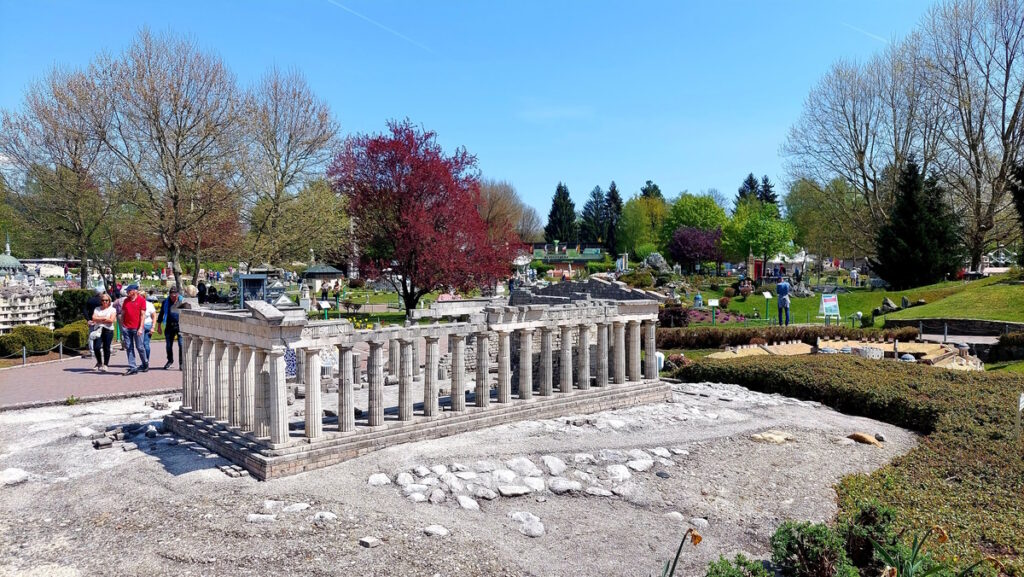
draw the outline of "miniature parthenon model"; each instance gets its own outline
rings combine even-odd
[[[166,425],[177,434],[201,444],[250,471],[258,479],[269,479],[323,467],[393,444],[440,437],[512,421],[590,412],[669,399],[670,386],[658,380],[655,350],[656,302],[649,300],[586,300],[551,305],[487,306],[455,322],[423,324],[356,330],[347,320],[308,321],[301,309],[279,309],[262,302],[246,302],[247,310],[221,311],[199,308],[181,310],[180,321],[184,350],[182,407],[166,418]],[[305,385],[304,430],[290,430],[285,354],[290,348],[298,360],[297,380]],[[337,353],[337,423],[324,424],[321,382],[323,352]],[[366,352],[367,394],[364,407],[356,408],[362,363],[356,349]],[[385,385],[397,382],[397,411],[385,404]],[[467,391],[471,375],[475,377],[474,391]],[[422,369],[419,360],[421,345],[425,351]],[[492,387],[492,366],[496,367],[496,384]],[[477,353],[470,359],[468,340]]]

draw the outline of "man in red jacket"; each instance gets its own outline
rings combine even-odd
[[[128,294],[121,307],[120,320],[123,337],[123,345],[126,351],[129,368],[124,375],[133,375],[139,372],[148,372],[148,359],[145,352],[144,337],[142,328],[146,311],[146,301],[139,294],[137,284],[132,284],[127,287]],[[141,367],[137,368],[135,358],[135,351],[138,351]]]

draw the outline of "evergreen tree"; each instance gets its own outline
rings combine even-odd
[[[640,190],[641,197],[646,198],[650,198],[664,200],[663,194],[658,186],[650,180],[647,180],[644,186]]]
[[[774,184],[770,181],[768,176],[764,175],[762,178],[760,188],[758,189],[757,198],[763,203],[778,204],[778,196],[774,191]]]
[[[875,240],[877,258],[872,259],[872,268],[898,290],[935,283],[955,274],[962,264],[964,257],[964,248],[959,239],[959,223],[945,199],[945,193],[934,176],[924,177],[915,161],[910,160],[900,173],[895,192],[895,203],[888,222],[881,226]]]
[[[735,204],[738,205],[749,199],[757,199],[760,188],[758,181],[754,175],[750,173],[739,187]]]
[[[605,203],[605,196],[600,186],[596,186],[592,191],[588,200],[585,204],[581,215],[580,234],[580,241],[584,243],[599,244],[604,243],[607,239],[608,224]]]
[[[606,194],[605,201],[605,216],[608,228],[605,246],[608,252],[616,256],[617,246],[617,234],[622,215],[623,207],[623,202],[621,196],[618,191],[616,183],[612,181]]]
[[[556,189],[548,219],[544,232],[546,242],[552,243],[557,240],[564,244],[576,243],[578,239],[578,228],[576,218],[575,206],[570,197],[568,187],[560,182]]]

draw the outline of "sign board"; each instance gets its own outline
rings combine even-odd
[[[766,300],[770,300],[773,296],[771,292],[766,291],[762,293],[762,294]]]
[[[1021,393],[1019,400],[1018,408],[1018,412],[1020,412],[1024,411],[1024,393]]]
[[[838,299],[838,295],[834,294],[821,294],[821,301],[819,311],[819,316],[828,317],[839,317],[840,315]]]
[[[719,305],[719,300],[717,299],[709,299],[708,302],[708,306],[713,308],[717,308]]]
[[[320,310],[328,310],[332,308],[332,304],[329,301],[325,300],[319,300],[318,303]]]

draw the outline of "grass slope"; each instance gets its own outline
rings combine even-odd
[[[888,317],[895,319],[928,319],[932,318],[981,319],[999,321],[1024,322],[1024,285],[1000,284],[990,284],[953,294],[939,301],[893,313]]]

